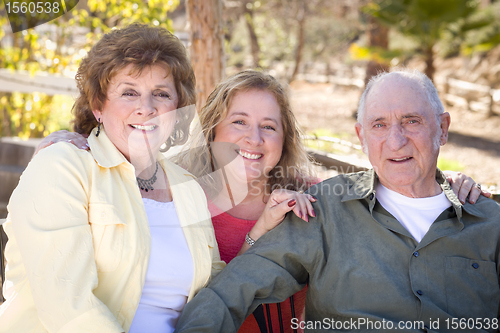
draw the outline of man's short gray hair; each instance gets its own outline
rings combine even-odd
[[[439,116],[444,113],[444,108],[439,96],[436,88],[430,79],[424,74],[418,70],[405,68],[396,68],[388,72],[383,72],[371,78],[362,95],[359,102],[357,114],[357,122],[363,125],[363,119],[366,109],[365,105],[368,94],[374,86],[389,77],[395,75],[406,78],[418,85],[428,98],[428,101],[436,116],[436,120],[439,128],[440,120]]]

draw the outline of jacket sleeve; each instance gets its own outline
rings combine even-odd
[[[8,206],[13,232],[18,244],[39,319],[48,332],[120,332],[124,331],[108,308],[92,293],[98,283],[98,278],[94,255],[94,246],[88,218],[88,194],[91,181],[90,172],[92,157],[88,152],[79,150],[66,143],[59,143],[41,151],[33,159],[21,177],[19,185],[13,193]]]
[[[212,260],[211,277],[212,279],[221,272],[224,267],[227,266],[225,262],[221,260],[217,241],[214,241],[214,246],[210,248],[210,253]],[[212,226],[209,232],[212,234],[213,239],[215,239],[215,234]],[[211,220],[210,223],[211,225]]]
[[[294,214],[288,214],[284,221],[277,227],[260,238],[255,245],[244,254],[233,259],[212,281],[207,288],[202,289],[186,306],[178,322],[176,332],[236,332],[247,316],[251,314],[259,304],[281,302],[302,289],[307,281],[309,272],[315,264],[317,250],[321,248],[321,241],[308,242],[304,235],[315,240],[322,240],[318,235],[318,228],[296,218]]]

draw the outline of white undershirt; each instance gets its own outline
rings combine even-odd
[[[427,232],[432,224],[442,212],[451,206],[451,202],[447,198],[443,192],[433,197],[419,198],[410,198],[394,191],[388,189],[379,183],[376,189],[376,197],[380,204],[402,224],[419,243]]]
[[[176,212],[174,202],[160,202],[143,198],[151,233],[151,253],[145,283],[139,305],[129,331],[131,333],[156,332],[169,333],[174,331],[179,316],[187,300],[190,290],[194,272],[193,261]]]

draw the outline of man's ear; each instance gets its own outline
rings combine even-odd
[[[440,126],[442,131],[440,139],[440,145],[442,146],[446,144],[448,139],[448,132],[451,121],[450,113],[446,112],[439,116],[440,120]]]
[[[356,123],[355,126],[356,133],[357,135],[363,150],[363,153],[365,150],[363,133],[363,129],[361,124],[360,123]]]

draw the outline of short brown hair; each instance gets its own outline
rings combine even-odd
[[[123,29],[113,29],[102,37],[91,49],[80,65],[76,77],[77,84],[80,94],[73,107],[74,118],[73,123],[74,131],[83,134],[89,134],[98,123],[93,115],[91,110],[102,110],[107,97],[108,86],[113,77],[121,70],[131,64],[133,65],[133,72],[140,74],[145,68],[155,65],[162,66],[173,76],[178,97],[178,109],[195,103],[196,99],[195,82],[195,76],[184,46],[179,39],[166,29],[139,24],[133,24]],[[189,126],[195,114],[189,113],[183,113],[179,118],[179,122],[175,131],[166,143],[168,147],[177,144],[181,144],[187,141]]]

